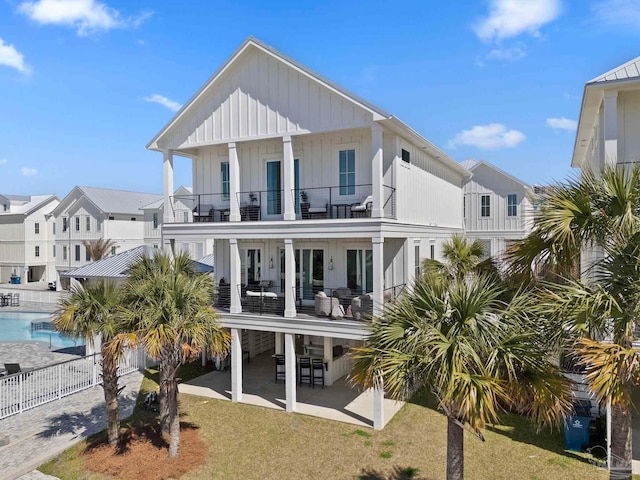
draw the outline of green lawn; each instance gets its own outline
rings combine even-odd
[[[446,441],[446,419],[432,408],[430,398],[423,394],[417,396],[398,413],[383,431],[377,432],[341,423],[252,406],[185,395],[181,396],[181,420],[197,426],[202,439],[210,446],[206,464],[181,478],[186,479],[365,479],[369,480],[396,479],[442,479],[445,475]],[[547,430],[537,434],[527,420],[515,415],[504,415],[501,425],[488,429],[485,444],[470,434],[465,437],[465,479],[552,479],[579,480],[607,478],[606,472],[593,466],[581,455],[563,451],[562,432]],[[81,443],[39,469],[64,480],[100,480],[104,477],[86,473],[79,455],[87,444]],[[130,421],[152,420],[150,413],[138,408]],[[149,374],[142,385],[143,393],[156,387],[153,376]],[[199,372],[197,368],[181,373],[185,379]]]

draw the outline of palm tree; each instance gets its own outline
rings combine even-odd
[[[430,259],[425,259],[422,264],[423,272],[441,272],[459,278],[463,278],[467,275],[478,270],[478,266],[482,263],[482,258],[485,253],[483,243],[479,240],[468,239],[460,235],[454,235],[451,239],[443,244],[443,256],[446,261],[445,263]]]
[[[546,352],[537,340],[535,320],[528,317],[526,295],[516,293],[507,304],[503,299],[506,289],[485,273],[461,277],[428,272],[416,280],[413,288],[397,301],[386,304],[382,316],[371,323],[367,345],[355,349],[352,381],[366,387],[382,386],[392,398],[405,399],[418,388],[427,387],[433,391],[448,419],[447,438],[447,480],[463,479],[464,461],[463,428],[468,428],[479,436],[487,423],[496,423],[501,408],[507,407],[532,417],[539,424],[559,424],[569,407],[567,382],[557,368],[546,361]]]
[[[123,331],[123,325],[118,314],[118,309],[120,305],[120,293],[117,287],[107,282],[100,282],[93,286],[73,286],[71,296],[61,300],[60,307],[56,313],[53,322],[57,330],[74,338],[82,338],[89,343],[93,342],[96,336],[101,336],[101,358],[103,387],[106,406],[107,428],[109,445],[116,448],[119,438],[120,422],[117,396],[119,392],[117,370],[119,362],[123,356],[126,345],[126,336],[120,335]]]
[[[176,457],[179,452],[180,430],[178,411],[178,369],[183,363],[196,359],[204,350],[213,355],[227,353],[230,347],[230,336],[217,322],[217,316],[212,306],[214,283],[208,274],[196,274],[188,254],[181,253],[172,258],[169,254],[158,251],[152,257],[144,256],[129,269],[129,279],[125,287],[125,302],[127,307],[124,313],[131,330],[135,332],[151,357],[159,361],[160,409],[160,420],[163,432],[170,434],[169,457]]]
[[[611,404],[611,475],[617,478],[631,478],[631,428],[630,393],[632,388],[640,384],[640,355],[632,346],[640,296],[640,167],[628,168],[608,167],[600,175],[585,170],[581,177],[556,186],[546,194],[530,235],[516,245],[510,256],[517,271],[530,272],[541,265],[567,274],[579,262],[584,276],[583,281],[567,278],[553,282],[542,283],[538,308],[539,315],[547,320],[548,336],[560,346],[570,346],[579,363],[586,368],[587,380],[593,393],[602,404]]]
[[[102,259],[106,257],[113,247],[117,246],[117,244],[114,240],[110,239],[104,239],[100,238],[95,240],[83,240],[82,242],[89,256],[92,261],[97,261]]]

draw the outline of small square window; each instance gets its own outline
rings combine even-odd
[[[37,221],[34,225],[34,230],[35,234],[39,234],[40,232],[40,225]]]
[[[407,163],[411,163],[410,158],[410,152],[404,149],[402,149],[401,152],[401,157],[403,161]]]

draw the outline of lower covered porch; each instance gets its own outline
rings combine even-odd
[[[349,348],[355,342],[344,339],[324,337],[266,332],[251,332],[251,339],[246,331],[242,332],[238,329],[232,329],[232,348],[236,345],[236,353],[232,351],[230,362],[222,365],[227,368],[209,373],[180,385],[180,392],[221,400],[227,400],[303,414],[380,430],[402,407],[404,403],[385,398],[383,391],[376,389],[363,390],[348,383],[347,374],[351,367],[351,360],[347,353]],[[301,358],[322,359],[324,373],[322,382],[301,378]],[[255,346],[262,346],[263,351],[257,354]]]

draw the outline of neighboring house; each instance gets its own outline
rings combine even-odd
[[[507,249],[512,241],[523,238],[530,232],[533,223],[534,203],[535,193],[529,185],[487,162],[468,159],[460,164],[473,173],[473,177],[465,183],[463,189],[464,193],[463,210],[465,233],[467,237],[480,240],[485,246],[485,257],[490,256],[499,261],[503,252]]]
[[[295,352],[316,352],[326,360],[325,384],[330,385],[351,370],[349,357],[339,353],[367,337],[366,325],[355,318],[381,310],[384,300],[392,297],[413,279],[423,258],[439,256],[442,242],[462,229],[462,186],[471,173],[403,122],[254,38],[248,38],[146,147],[163,153],[165,206],[162,236],[165,248],[179,249],[182,242],[215,240],[216,276],[221,285],[218,300],[222,324],[232,330],[232,400],[242,401],[242,350],[252,356],[271,349],[286,355],[286,410],[297,411]],[[174,197],[173,155],[192,158],[193,196]],[[381,390],[373,393],[375,429],[383,426]],[[335,319],[316,314],[317,308],[326,312],[327,302]]]
[[[144,213],[140,208],[162,198],[161,195],[99,188],[78,186],[73,189],[49,215],[55,220],[56,236],[56,258],[55,267],[58,274],[92,262],[83,244],[83,240],[112,239],[117,243],[110,254],[144,245]],[[65,289],[69,283],[64,278],[60,285]]]
[[[154,248],[162,248],[161,228],[164,216],[164,198],[159,199],[141,208],[144,213],[144,244]],[[193,192],[191,187],[180,186],[175,190],[173,198],[175,203],[179,205],[179,211],[188,222],[194,213],[186,208],[193,203]],[[193,259],[197,259],[213,252],[213,240],[209,241],[187,242],[181,242],[178,246],[180,250],[188,252]],[[185,197],[186,203],[180,201],[181,197]]]
[[[55,280],[54,258],[55,254],[53,222],[47,219],[47,215],[61,202],[58,197],[54,195],[18,196],[0,194],[0,283],[8,283],[12,276],[20,277],[21,283],[34,282],[46,282]]]

